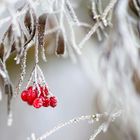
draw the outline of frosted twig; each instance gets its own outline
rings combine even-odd
[[[107,122],[102,123],[97,130],[96,129],[93,135],[92,134],[89,140],[95,140],[95,139],[97,136],[98,135],[102,132],[106,132],[111,122],[113,122],[116,118],[120,116],[122,112],[121,110],[120,110],[116,112],[111,114],[110,115],[107,121]]]
[[[41,69],[38,64],[37,66],[36,64],[36,67],[40,74],[42,80],[44,84],[46,83],[45,80],[45,78]]]
[[[64,26],[63,22],[64,14],[64,0],[61,0],[61,9],[60,7],[61,10],[59,24],[60,22],[60,27],[62,30]]]
[[[74,22],[75,23],[70,23],[74,26],[79,26],[89,28],[91,29],[92,27],[90,24],[82,22],[79,22],[78,24]]]
[[[22,31],[26,37],[26,38],[30,38],[30,35],[26,27],[25,26],[24,22],[22,21],[18,24],[20,24],[20,29],[21,27]]]
[[[22,7],[22,10],[20,12],[16,12],[14,15],[15,20],[16,19],[20,16],[24,15],[26,13],[27,9],[26,5],[23,9]],[[9,20],[10,22],[12,18],[13,17],[9,16],[8,17],[0,19],[0,27],[5,23],[9,22]]]
[[[33,8],[30,8],[31,17],[31,21],[32,31],[30,36],[24,44],[21,49],[19,56],[19,58],[21,58],[23,53],[29,46],[31,42],[32,42],[36,32],[36,16],[35,12]]]
[[[92,1],[92,12],[94,17],[92,18],[96,19],[97,22],[99,22],[99,17],[101,17],[97,14],[96,9],[95,3],[96,2]],[[100,28],[97,28],[96,32],[97,34],[98,40],[101,41],[102,39],[101,35]]]
[[[80,47],[78,48],[82,48],[85,43],[92,35],[93,34],[95,33],[99,26],[100,23],[101,25],[101,22],[97,23],[99,22],[96,22],[89,32],[88,31],[88,35],[87,33],[86,35],[82,41],[80,42],[78,46]]]
[[[74,30],[72,24],[71,20],[70,22],[69,19],[69,18],[65,10],[65,15],[67,19],[68,24],[70,28],[71,38],[72,45],[73,49],[77,52],[77,54],[81,55],[81,52],[76,43],[75,38]]]
[[[46,81],[45,81],[45,78],[44,75],[41,69],[37,63],[35,68],[36,68],[37,73],[36,74],[39,74],[39,77],[38,78],[40,80],[41,77],[41,81],[43,83],[43,85],[45,85],[49,91],[50,96],[53,96],[53,95],[50,90],[49,88],[48,85],[46,85]],[[38,86],[38,85],[37,85]],[[39,87],[38,87],[39,88]],[[40,90],[40,89],[39,90]]]
[[[36,33],[35,39],[36,43],[35,41],[35,63],[36,65],[39,61],[38,54],[38,41],[37,37],[38,38]]]
[[[35,68],[36,64],[31,72],[31,74],[27,84],[26,89],[27,89],[32,81],[33,77],[35,73]]]
[[[113,8],[117,2],[119,0],[111,0],[107,7],[105,9],[102,15],[101,14],[101,18],[105,26],[107,26],[106,19],[106,18],[109,13]]]
[[[60,129],[68,125],[80,123],[82,121],[89,120],[93,120],[97,121],[101,119],[103,117],[109,117],[111,116],[107,113],[105,113],[101,114],[89,115],[83,116],[79,116],[81,117],[74,118],[64,123],[61,123],[55,127],[51,130],[46,132],[45,134],[35,140],[42,140],[46,139],[46,138],[54,133]],[[105,124],[103,123],[91,138],[95,138],[103,129],[104,131],[104,126]],[[118,116],[120,115],[117,115],[115,114],[118,114],[118,112],[121,112],[119,111],[115,113],[113,113],[116,115],[114,115],[112,116],[116,116],[112,119],[119,117]],[[95,139],[91,139],[89,140],[93,140]]]
[[[98,6],[98,10],[101,15],[102,11],[103,13],[102,4],[101,0],[97,0]]]
[[[15,36],[20,37],[21,37],[21,31],[19,25],[19,23],[16,16],[16,11],[15,13],[14,8],[10,7],[8,7],[9,13],[10,13],[12,18],[12,22],[13,28],[12,28],[15,35]]]
[[[41,52],[43,61],[45,61],[46,63],[47,60],[45,52],[44,44],[43,46],[42,44],[41,48]]]
[[[66,6],[69,12],[69,13],[71,16],[74,22],[77,22],[75,23],[79,24],[79,21],[75,13],[73,8],[72,7],[71,2],[70,4],[69,0],[66,0]]]
[[[104,125],[104,123],[100,125],[98,129],[97,129],[93,135],[91,135],[89,140],[95,140],[95,139],[97,136],[98,135],[103,131],[105,123]]]
[[[71,35],[72,47],[76,50],[77,54],[81,55],[81,51],[80,50],[76,44],[74,31],[71,24],[69,24],[70,26],[71,31]]]
[[[93,115],[90,115],[82,116],[75,118],[72,119],[64,123],[61,123],[55,127],[51,130],[45,133],[45,134],[35,140],[41,140],[46,139],[46,138],[54,133],[60,129],[68,125],[70,125],[74,123],[79,123],[80,121],[89,120],[94,120],[92,119],[96,120],[98,116],[99,119],[102,115],[103,114],[98,115],[100,114],[96,115],[97,114]]]
[[[21,69],[22,71],[20,75],[20,79],[18,84],[16,94],[18,94],[23,82],[24,76],[25,78],[26,70],[26,62],[27,50],[25,50],[24,53],[23,58],[21,64]]]
[[[107,25],[107,23],[106,18],[108,14],[113,8],[115,5],[117,1],[118,0],[111,0],[107,7],[106,7],[104,11],[100,17],[100,21],[99,22],[97,21],[91,29],[86,35],[83,39],[79,44],[79,46],[78,44],[79,48],[82,48],[85,43],[96,31],[101,25],[102,23],[103,22],[106,27]]]
[[[35,66],[36,64],[34,72],[34,79],[35,85],[37,89],[39,92],[39,97],[41,93],[40,88],[38,84],[38,75],[37,68],[38,64],[36,62]]]

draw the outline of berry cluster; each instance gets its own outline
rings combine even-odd
[[[45,86],[43,86],[39,85],[37,89],[37,87],[30,86],[27,90],[24,90],[21,94],[21,98],[25,103],[26,101],[29,105],[33,105],[36,108],[40,108],[42,106],[46,107],[50,106],[54,108],[54,106],[55,108],[57,104],[57,100],[55,96],[51,96],[49,93],[49,91],[47,87]],[[39,91],[38,89],[39,87]]]

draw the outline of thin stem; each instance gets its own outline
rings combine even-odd
[[[49,131],[48,131],[40,137],[35,140],[43,140],[47,138],[49,136],[53,134],[57,131],[64,127],[68,126],[68,125],[80,123],[81,121],[90,120],[98,121],[102,118],[105,117],[109,117],[110,120],[113,121],[118,117],[121,115],[122,111],[120,110],[112,114],[111,115],[107,113],[99,114],[88,115],[82,116],[75,118],[72,119],[64,123],[61,123],[59,124],[55,127]],[[94,140],[94,139],[102,130],[104,133],[104,129],[106,128],[106,123],[103,123],[91,137],[90,140]]]

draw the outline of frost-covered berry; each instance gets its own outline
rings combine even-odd
[[[36,108],[40,108],[43,104],[43,102],[41,98],[36,98],[33,102],[33,106]]]
[[[48,107],[50,104],[50,99],[48,98],[44,98],[43,102],[43,106],[46,107]]]
[[[57,105],[57,100],[55,96],[51,96],[53,97],[50,97],[50,106],[52,107],[56,107]]]

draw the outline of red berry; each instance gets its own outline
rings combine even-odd
[[[37,98],[37,92],[32,90],[33,89],[29,89],[28,92],[27,101],[29,105],[32,105],[34,100]]]
[[[48,91],[47,87],[43,86],[39,86],[40,88],[41,94],[43,94],[43,96],[46,95],[48,95]]]
[[[47,87],[45,85],[44,91],[46,96],[47,94],[48,96],[49,91]]]
[[[26,102],[27,100],[28,92],[29,91],[25,90],[21,93],[21,99]]]
[[[50,105],[50,101],[49,98],[44,98],[43,102],[43,106],[46,107],[48,107]]]
[[[28,99],[27,97],[28,100],[28,102],[31,106],[33,102],[37,97],[37,94],[35,92],[31,92],[33,93],[28,94]]]
[[[40,96],[38,97],[45,97],[49,94],[48,93],[45,88],[45,87],[39,85],[40,89]],[[47,94],[46,95],[46,93],[47,93]]]
[[[36,108],[40,108],[43,104],[43,102],[41,98],[36,98],[33,103],[33,106]]]
[[[33,89],[33,87],[31,86],[30,87],[29,86],[27,90],[29,91],[32,91]]]
[[[52,107],[56,107],[57,104],[57,100],[55,96],[51,96],[53,97],[50,97],[50,106]]]

